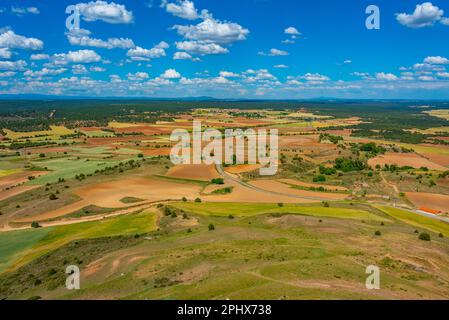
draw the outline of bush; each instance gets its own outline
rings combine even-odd
[[[41,227],[39,223],[34,221],[34,222],[31,223],[31,227],[34,228],[40,228]]]
[[[199,198],[196,198],[195,201],[196,203],[200,203],[203,201]]]
[[[182,200],[183,202],[187,202],[187,198],[185,197],[183,197]]]
[[[445,236],[441,233],[439,233],[439,238],[443,238]]]
[[[145,156],[141,153],[139,153],[138,156],[138,158],[142,158]]]
[[[321,175],[318,175],[313,178],[313,182],[324,182],[326,181],[326,177],[324,175],[320,174]]]
[[[210,231],[211,231],[215,230],[215,226],[213,224],[209,224],[208,229]]]
[[[224,179],[222,178],[214,178],[216,179],[212,179],[211,181],[213,184],[217,184],[220,185],[224,184]]]
[[[419,235],[419,239],[425,241],[431,241],[431,238],[429,234],[427,233],[422,233]]]
[[[278,203],[278,207],[283,207],[285,205],[282,203]]]
[[[330,204],[327,202],[323,202],[323,207],[327,207],[326,208],[330,207]]]
[[[381,232],[379,231],[377,231],[373,234],[376,236],[381,236]]]
[[[234,217],[231,213],[228,217],[228,219],[234,219]]]
[[[57,200],[58,198],[56,195],[52,193],[51,195],[50,193],[49,199],[52,200]]]

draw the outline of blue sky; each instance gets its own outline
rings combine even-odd
[[[347,0],[155,0],[77,1],[55,0],[2,0],[0,7],[0,94],[43,94],[75,96],[185,97],[190,96],[211,96],[219,98],[238,98],[281,99],[329,97],[344,98],[449,98],[449,2],[440,0],[430,2],[394,0],[359,1]],[[374,3],[380,10],[380,30],[368,30],[365,25],[367,6]],[[80,17],[80,28],[69,30],[66,26],[66,7],[76,4]]]

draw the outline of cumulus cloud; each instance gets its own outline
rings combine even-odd
[[[199,18],[200,18],[200,16],[193,2],[188,0],[179,0],[175,3],[169,3],[167,0],[163,0],[161,6],[161,7],[167,9],[165,10],[175,16],[185,19],[190,20],[195,20]]]
[[[127,24],[132,23],[134,19],[132,11],[128,11],[124,5],[117,4],[113,2],[109,3],[105,1],[92,1],[88,3],[78,3],[76,6],[78,7],[80,14],[84,20],[90,22],[99,20],[107,23],[116,24]]]
[[[110,38],[106,40],[98,39],[90,37],[91,33],[90,30],[80,29],[78,30],[72,30],[66,33],[68,39],[70,44],[73,45],[88,47],[93,47],[109,49],[119,48],[122,49],[128,49],[136,47],[132,39],[126,38]]]
[[[439,7],[435,6],[430,2],[426,2],[421,4],[416,5],[415,11],[411,14],[403,13],[396,14],[396,18],[398,22],[407,27],[414,28],[420,28],[425,27],[432,26],[439,21],[443,24],[447,25],[447,18],[443,18],[444,12]]]
[[[132,81],[140,81],[145,80],[149,78],[149,74],[145,72],[136,72],[135,74],[129,73],[127,75],[128,79]]]
[[[20,71],[24,69],[27,65],[27,63],[23,60],[19,60],[17,61],[0,61],[0,70],[16,71]]]
[[[436,56],[429,56],[424,59],[424,63],[431,64],[441,65],[445,64],[449,64],[449,59],[445,58],[446,57]]]
[[[161,78],[168,79],[176,79],[181,78],[181,74],[174,69],[167,69],[162,75],[161,73]]]
[[[216,43],[211,43],[203,41],[185,41],[181,42],[176,42],[176,46],[178,50],[182,50],[192,54],[199,55],[208,55],[225,54],[229,52],[229,50]]]
[[[7,71],[5,72],[0,72],[0,78],[11,77],[16,75],[18,73],[11,71]]]
[[[285,34],[290,35],[297,35],[295,36],[302,34],[294,27],[289,27],[284,30],[284,32]]]
[[[12,56],[12,52],[7,48],[0,48],[0,59],[10,59]]]
[[[51,57],[47,54],[32,54],[30,58],[30,59],[34,61],[41,60],[47,60]]]
[[[163,41],[150,49],[146,49],[138,46],[132,49],[128,50],[127,55],[129,57],[134,61],[150,61],[151,59],[158,58],[162,57],[167,55],[166,54],[165,49],[169,48],[169,44]]]
[[[94,51],[90,50],[81,50],[77,51],[70,51],[67,53],[56,54],[52,56],[52,61],[55,65],[78,64],[85,64],[97,62],[101,61],[101,56]]]
[[[227,22],[222,22],[215,19],[209,14],[202,22],[196,25],[177,25],[173,26],[173,29],[177,30],[178,34],[185,38],[185,39],[197,41],[202,41],[221,44],[229,44],[238,41],[246,40],[247,35],[249,34],[249,30],[244,28],[237,23]]]
[[[26,70],[28,71],[24,72],[24,75],[28,77],[35,77],[54,76],[59,75],[66,72],[68,70],[65,68],[52,69],[46,68],[44,68],[38,71]]]
[[[348,59],[344,61],[343,64],[351,64],[352,62],[352,60]]]
[[[193,56],[186,52],[175,52],[173,58],[175,60],[185,60],[200,61],[200,59],[198,58],[193,57]]]
[[[6,30],[0,34],[0,48],[18,49],[33,50],[41,50],[44,45],[42,41],[38,39],[34,38],[28,38],[24,36],[18,35],[12,30]]]
[[[264,56],[286,56],[290,54],[286,51],[280,50],[275,48],[271,48],[273,49],[270,49],[269,53],[262,52],[262,51],[258,53],[259,55]]]
[[[437,77],[447,79],[449,79],[449,72],[439,72],[435,75],[437,75]]]
[[[222,71],[219,73],[220,77],[225,78],[235,78],[240,77],[240,75],[233,72],[226,71]]]
[[[391,73],[387,73],[381,72],[380,73],[376,73],[376,79],[382,81],[394,81],[398,80],[398,77],[395,75]]]
[[[300,78],[312,83],[321,83],[327,81],[331,80],[330,79],[329,77],[316,73],[306,73],[306,74],[300,77]]]

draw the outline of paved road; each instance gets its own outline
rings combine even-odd
[[[243,186],[257,191],[274,195],[284,196],[293,198],[310,200],[323,201],[331,201],[330,199],[317,197],[311,197],[295,195],[288,194],[266,190],[252,185],[245,182],[225,172],[221,164],[216,164],[216,169],[218,173],[224,177],[233,181]],[[447,218],[428,213],[423,212],[421,211],[404,208],[383,203],[377,203],[380,205],[392,208],[400,209],[415,214],[441,221],[449,223],[449,218]]]

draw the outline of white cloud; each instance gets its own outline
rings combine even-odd
[[[436,56],[429,56],[424,59],[424,63],[431,64],[435,64],[439,65],[444,64],[449,64],[449,59],[445,58],[446,57]]]
[[[148,79],[149,77],[148,73],[144,72],[136,72],[135,74],[129,73],[127,75],[128,79],[132,81],[140,81]]]
[[[351,64],[352,62],[353,61],[348,59],[344,61],[343,64]]]
[[[17,61],[0,61],[0,70],[16,71],[20,71],[24,69],[27,65],[27,63],[23,60],[19,60]]]
[[[83,29],[75,30],[66,33],[68,39],[70,44],[73,45],[89,47],[93,47],[111,49],[115,48],[126,49],[130,49],[136,47],[132,39],[126,38],[110,38],[106,40],[98,39],[90,37],[91,32],[87,30]]]
[[[7,71],[5,72],[0,72],[0,78],[11,77],[16,75],[18,73],[11,71]]]
[[[124,5],[120,5],[113,2],[109,3],[105,1],[92,1],[88,3],[80,3],[76,5],[78,8],[83,19],[88,22],[100,20],[107,23],[116,24],[127,24],[132,23],[134,19],[132,11],[128,11]]]
[[[175,16],[185,19],[190,20],[195,20],[199,18],[200,17],[196,8],[193,2],[188,0],[179,0],[175,3],[168,3],[168,1],[167,0],[163,0],[161,6],[161,7],[167,9],[165,10]]]
[[[15,34],[15,32],[11,30],[7,30],[0,34],[0,47],[5,48],[15,49],[36,50],[41,50],[44,44],[41,40],[34,38],[29,38],[19,35]]]
[[[189,40],[202,41],[221,44],[229,44],[238,41],[246,40],[247,35],[249,34],[249,30],[244,28],[237,23],[227,22],[221,22],[215,19],[209,14],[202,22],[196,25],[190,25],[186,26],[180,25],[176,25],[172,28],[177,30],[178,34]]]
[[[0,48],[0,59],[10,59],[12,56],[12,52],[7,48]]]
[[[284,69],[289,68],[287,65],[281,64],[277,64],[279,65],[274,65],[274,68],[280,69]]]
[[[449,26],[449,18],[445,18],[447,17],[443,18],[440,20],[440,23],[446,26]]]
[[[266,56],[286,56],[290,54],[286,51],[280,50],[275,48],[271,48],[269,53],[262,52],[262,51],[258,53],[259,55]]]
[[[129,57],[134,61],[149,61],[152,59],[161,57],[166,56],[165,48],[166,50],[169,46],[167,42],[162,41],[151,49],[146,49],[138,46],[135,48],[128,50],[127,55]]]
[[[418,79],[422,81],[434,81],[435,79],[434,77],[430,76],[420,76]]]
[[[182,50],[192,54],[199,55],[208,55],[225,54],[229,52],[229,50],[223,47],[218,44],[201,41],[185,41],[181,42],[176,42],[176,46],[178,50]]]
[[[449,72],[439,72],[435,75],[437,75],[437,77],[442,78],[449,79]]]
[[[173,56],[173,59],[176,60],[187,60],[196,61],[200,61],[200,59],[198,58],[193,57],[193,56],[186,52],[175,52]]]
[[[430,2],[425,2],[417,5],[413,14],[401,13],[396,15],[397,20],[403,25],[412,28],[420,28],[424,27],[433,26],[437,22],[442,20],[442,24],[446,24],[446,19],[448,18],[443,18],[444,12],[439,7],[435,6]]]
[[[174,69],[167,69],[162,75],[161,73],[161,78],[168,79],[176,79],[181,78],[181,74]]]
[[[94,51],[90,50],[81,50],[77,51],[69,51],[68,53],[56,54],[52,56],[53,63],[57,65],[63,65],[73,63],[77,64],[81,64],[97,62],[101,61],[101,56]]]
[[[88,74],[89,72],[87,68],[83,65],[82,64],[72,65],[72,73],[78,75],[84,74]]]
[[[89,69],[90,71],[95,72],[105,72],[106,70],[107,69],[97,66],[91,66]]]
[[[36,71],[29,70],[25,72],[24,73],[25,76],[30,77],[35,77],[54,76],[59,75],[66,72],[68,70],[64,68],[55,69],[43,68],[42,70]]]
[[[38,60],[47,60],[51,57],[47,54],[32,54],[30,58],[30,59],[35,61]]]
[[[21,7],[13,7],[15,6],[11,7],[11,12],[16,15],[19,16],[21,16],[29,13],[30,14],[40,14],[40,12],[38,8],[34,7],[29,7],[25,8]]]
[[[330,79],[329,77],[316,73],[308,73],[303,76],[299,77],[311,83],[321,83],[327,81],[331,80]]]
[[[220,77],[225,78],[235,78],[240,77],[240,75],[233,72],[226,71],[222,71],[219,73]]]
[[[301,33],[294,27],[289,27],[284,30],[285,35],[286,34],[291,35],[300,35]]]
[[[376,79],[382,81],[394,81],[398,80],[398,77],[395,75],[391,73],[386,73],[382,72],[380,73],[376,73]]]

